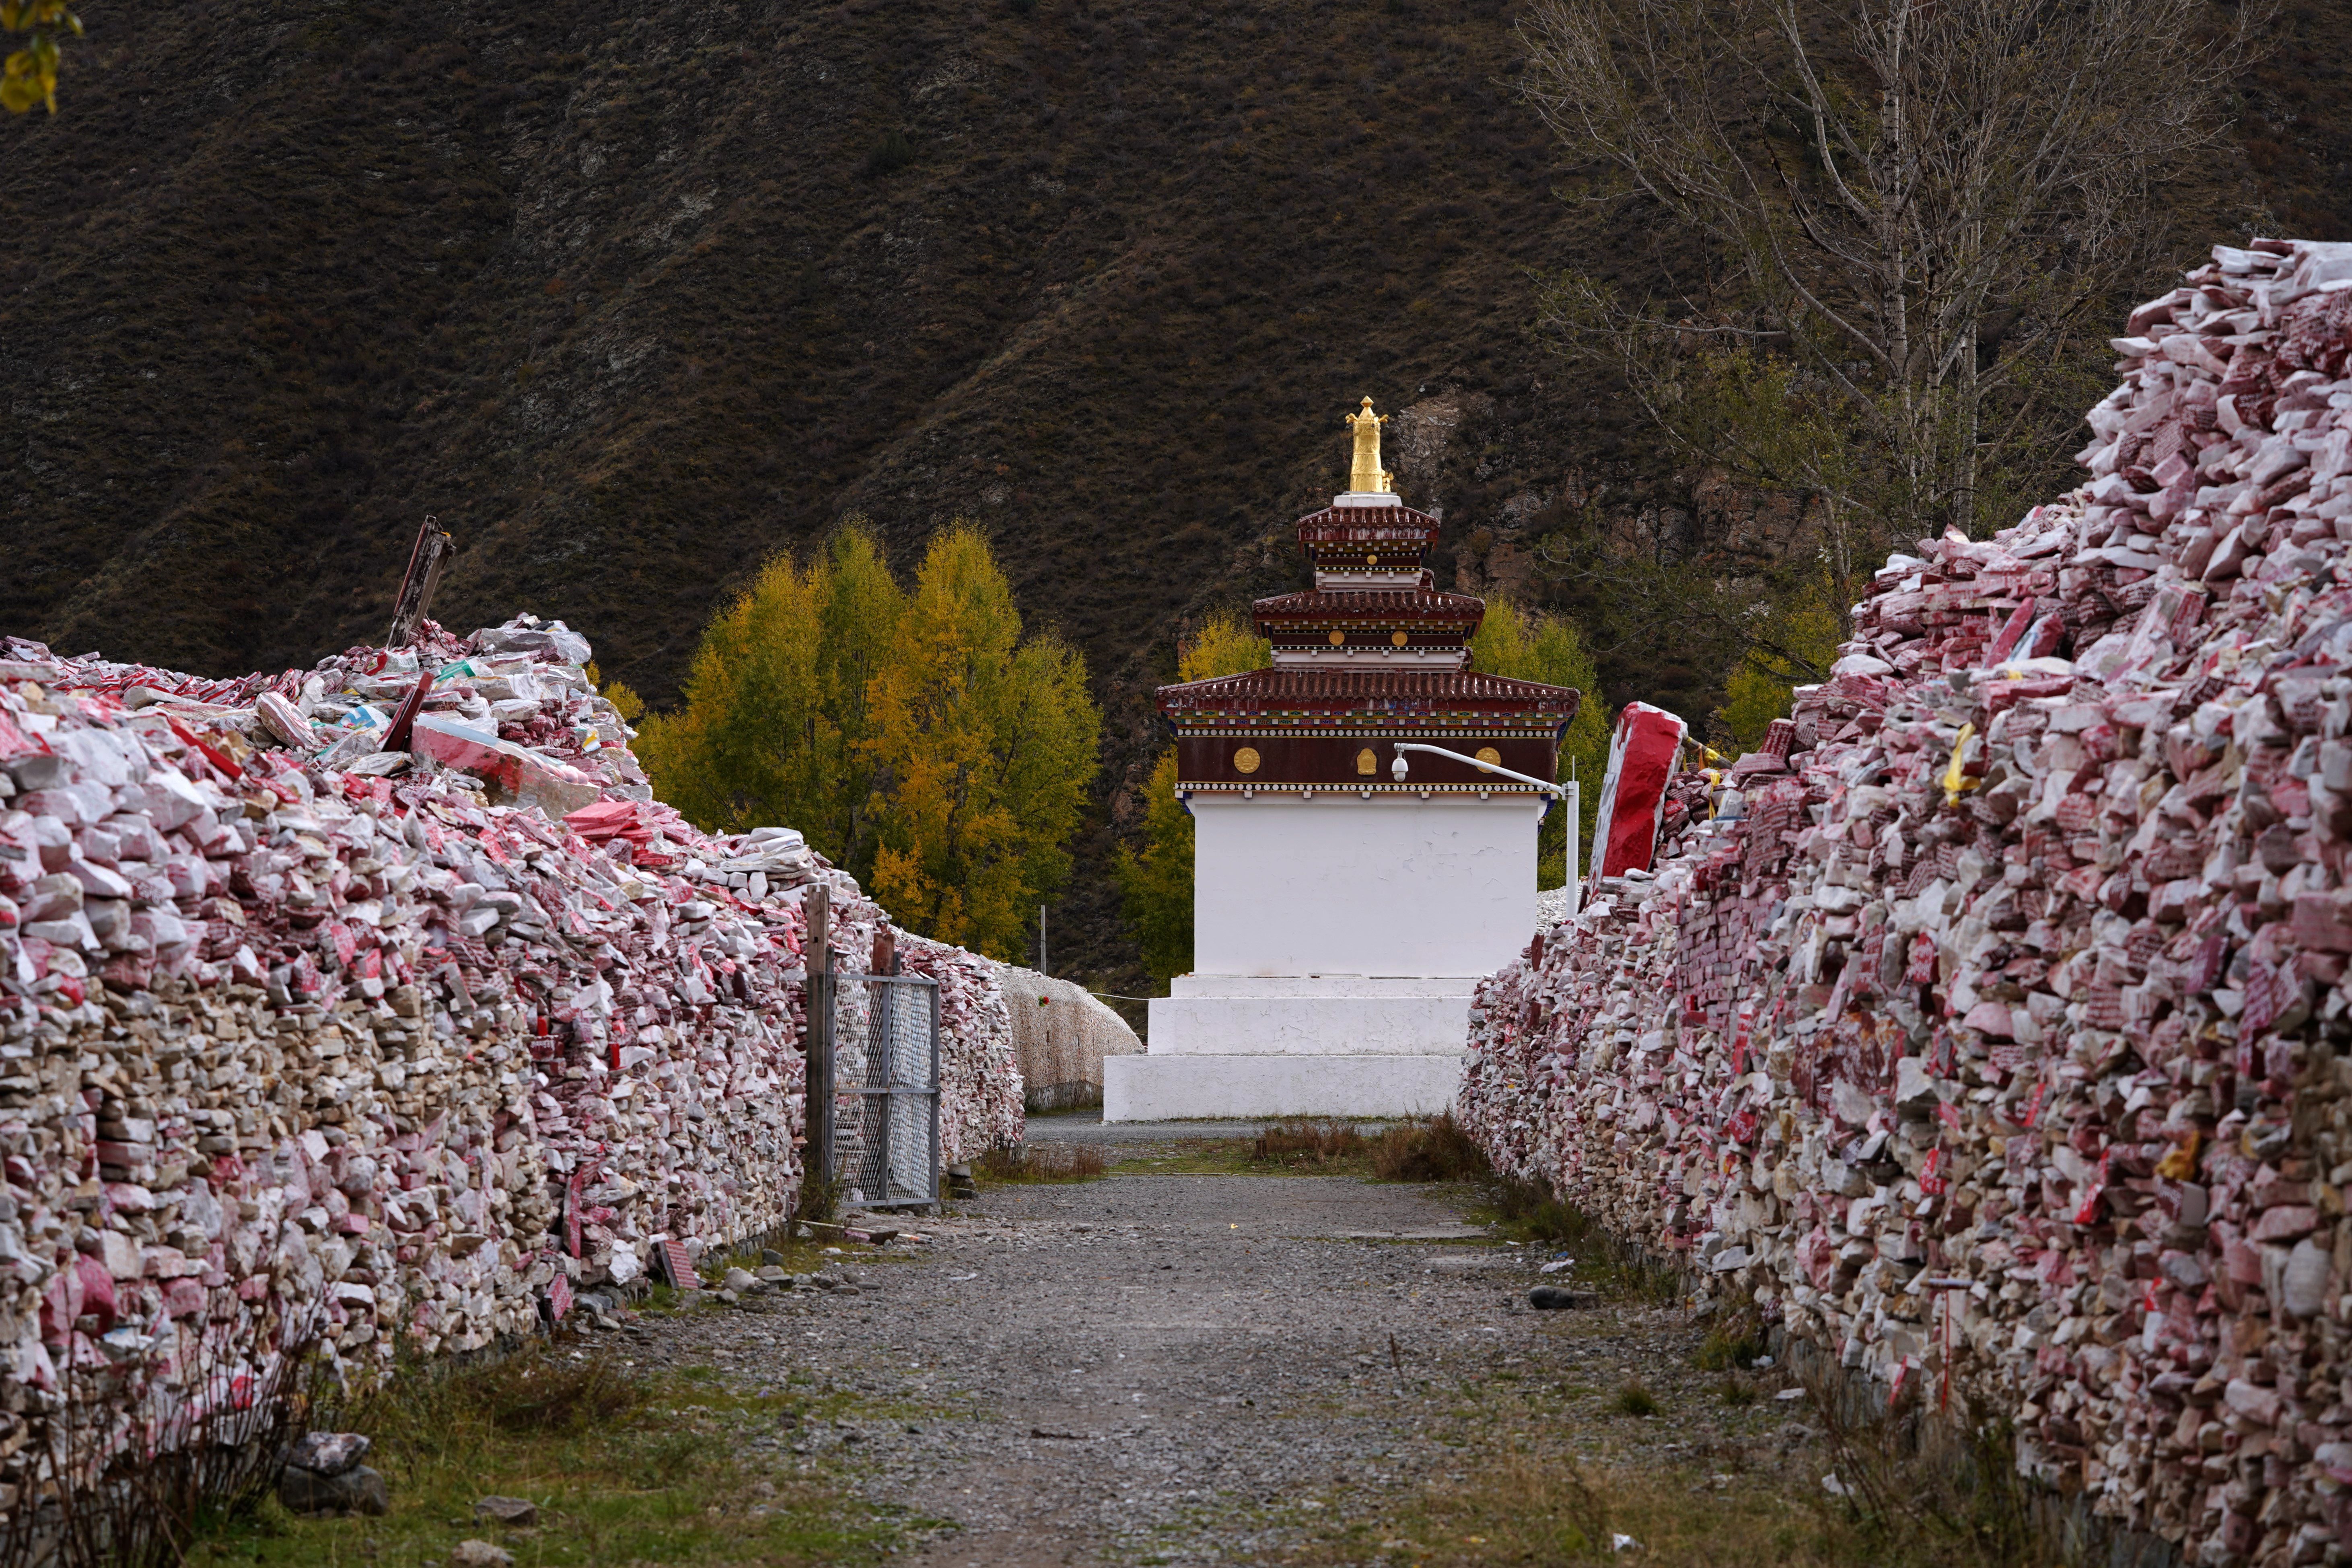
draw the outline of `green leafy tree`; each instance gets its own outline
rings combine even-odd
[[[1773,607],[1778,622],[1748,644],[1727,675],[1725,704],[1715,714],[1737,751],[1745,752],[1759,745],[1773,720],[1789,716],[1795,685],[1814,681],[1833,660],[1842,632],[1839,616],[1826,604],[1815,600]],[[1786,656],[1778,650],[1793,650]]]
[[[1493,674],[1575,688],[1585,695],[1561,743],[1556,779],[1579,780],[1580,802],[1580,845],[1590,848],[1612,735],[1611,716],[1597,692],[1598,677],[1593,661],[1574,622],[1499,600],[1489,602],[1483,622],[1469,643],[1474,668]],[[1557,809],[1547,815],[1538,838],[1538,886],[1544,889],[1562,886],[1566,880],[1566,817]]]
[[[603,677],[596,664],[592,660],[583,672],[592,686],[611,704],[623,720],[633,725],[646,713],[646,706],[641,697],[625,683],[617,681],[606,682]]]
[[[1159,758],[1148,787],[1142,852],[1120,845],[1114,867],[1127,923],[1141,951],[1146,969],[1163,991],[1171,978],[1192,969],[1193,951],[1193,894],[1194,822],[1177,793],[1178,755],[1172,747]],[[1189,682],[1243,673],[1266,665],[1271,647],[1240,614],[1223,612],[1212,617],[1180,650],[1179,680]]]
[[[1795,521],[1761,560],[1652,559],[1564,561],[1608,598],[1631,635],[1702,636],[1748,667],[1748,687],[1773,670],[1821,676],[1814,604],[1841,621],[1887,549],[1953,527],[1974,533],[2068,483],[2069,434],[2107,382],[2105,337],[2118,302],[2139,296],[2174,259],[2161,191],[2221,135],[2220,106],[2274,8],[2263,0],[2222,10],[2200,0],[2087,0],[2065,6],[1981,0],[1538,0],[1519,28],[1529,55],[1524,91],[1598,198],[1633,201],[1690,264],[1641,267],[1633,288],[1572,273],[1548,290],[1542,325],[1584,373],[1609,375],[1691,469],[1724,476],[1748,497],[1779,497]],[[2137,67],[2150,38],[2167,40],[2163,70]]]
[[[1026,913],[1067,874],[1067,850],[1097,763],[1099,727],[1082,658],[1052,634],[1024,639],[1021,617],[983,537],[960,522],[934,538],[910,596],[894,580],[868,525],[853,517],[806,568],[780,555],[706,629],[679,711],[644,717],[637,747],[658,795],[713,831],[781,822],[799,827],[820,852],[860,876],[909,928],[1009,957],[1019,953]]]
[[[1162,992],[1172,977],[1191,970],[1193,952],[1193,882],[1194,821],[1178,793],[1177,753],[1171,747],[1158,758],[1148,784],[1142,853],[1122,843],[1112,869],[1122,894],[1123,915],[1140,950],[1145,967]]]

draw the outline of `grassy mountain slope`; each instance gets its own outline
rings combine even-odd
[[[1496,0],[1280,0],[1199,5],[929,0],[657,6],[630,17],[562,0],[520,7],[265,1],[93,9],[57,116],[10,122],[0,314],[8,486],[0,628],[208,672],[267,666],[380,635],[417,518],[435,513],[464,547],[435,609],[455,625],[536,610],[587,632],[605,669],[661,702],[676,691],[703,616],[769,551],[812,545],[847,510],[867,512],[903,563],[951,515],[988,528],[1031,617],[1055,623],[1087,653],[1109,717],[1103,805],[1055,926],[1056,969],[1132,977],[1101,869],[1156,744],[1148,691],[1172,668],[1174,636],[1206,608],[1296,581],[1286,525],[1340,485],[1347,441],[1338,416],[1364,393],[1396,410],[1402,488],[1447,522],[1441,576],[1533,587],[1531,538],[1571,496],[1627,511],[1679,494],[1604,389],[1566,384],[1525,335],[1538,269],[1647,265],[1624,214],[1554,199],[1563,169],[1514,93],[1513,9]],[[2242,145],[2202,199],[2307,234],[2352,234],[2344,14],[2314,5],[2283,19],[2289,45],[2247,86]],[[1611,693],[1706,707],[1717,674],[1677,649],[1628,648],[1603,665]]]

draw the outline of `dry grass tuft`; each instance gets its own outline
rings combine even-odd
[[[1639,1380],[1630,1380],[1620,1388],[1612,1402],[1612,1408],[1622,1415],[1642,1417],[1656,1415],[1660,1408],[1657,1399]]]
[[[508,1432],[540,1432],[569,1436],[635,1419],[648,1401],[645,1385],[624,1377],[609,1361],[600,1358],[577,1363],[519,1354],[470,1375],[473,1396],[492,1426]]]
[[[1916,1403],[1867,1414],[1814,1385],[1812,1403],[1843,1492],[1836,1504],[1849,1524],[1877,1540],[1931,1542],[1938,1562],[2025,1563],[2042,1560],[2032,1519],[2028,1483],[2017,1472],[2013,1432],[2002,1422],[1961,1433],[1937,1424]]]
[[[1751,1310],[1727,1317],[1712,1327],[1692,1358],[1698,1370],[1717,1372],[1745,1369],[1766,1353],[1767,1344],[1761,1315]]]
[[[1349,1122],[1334,1119],[1271,1126],[1263,1130],[1252,1143],[1250,1157],[1253,1162],[1295,1167],[1359,1161],[1364,1158],[1371,1145]]]
[[[1382,1181],[1418,1182],[1475,1182],[1493,1180],[1494,1172],[1483,1151],[1447,1112],[1433,1118],[1412,1120],[1385,1130],[1371,1147],[1373,1174]]]
[[[1100,1178],[1107,1173],[1103,1149],[1096,1145],[1045,1144],[990,1150],[974,1164],[974,1176],[982,1183],[998,1184],[1085,1181]]]

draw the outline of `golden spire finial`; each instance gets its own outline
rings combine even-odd
[[[1354,440],[1349,491],[1353,493],[1388,493],[1391,489],[1390,476],[1381,467],[1381,426],[1390,416],[1374,414],[1372,400],[1368,396],[1362,399],[1361,412],[1342,416],[1353,427]]]

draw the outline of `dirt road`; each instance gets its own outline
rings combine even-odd
[[[1090,1183],[996,1188],[931,1228],[933,1244],[845,1260],[861,1281],[857,1295],[799,1292],[670,1320],[645,1345],[658,1362],[706,1364],[749,1392],[786,1387],[856,1396],[858,1415],[799,1422],[758,1440],[801,1467],[845,1472],[869,1495],[937,1523],[914,1560],[931,1568],[1000,1568],[1141,1562],[1182,1565],[1247,1562],[1353,1539],[1366,1562],[1381,1561],[1382,1523],[1431,1485],[1461,1480],[1533,1431],[1549,1446],[1601,1461],[1649,1457],[1705,1469],[1774,1447],[1794,1407],[1770,1401],[1729,1409],[1690,1357],[1701,1330],[1670,1309],[1620,1305],[1571,1312],[1532,1312],[1523,1303],[1538,1260],[1467,1224],[1428,1188],[1312,1176],[1118,1176]],[[1655,1416],[1619,1412],[1622,1387],[1637,1379],[1659,1405]]]

